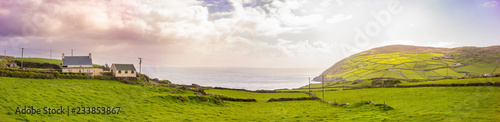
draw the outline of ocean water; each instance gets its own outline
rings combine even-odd
[[[165,68],[143,67],[142,72],[153,78],[157,78],[170,81],[177,84],[182,84],[189,85],[194,83],[203,86],[234,88],[253,90],[266,90],[281,89],[288,88],[286,89],[298,88],[308,84],[308,76],[312,79],[326,69],[319,68],[192,68],[170,67]]]

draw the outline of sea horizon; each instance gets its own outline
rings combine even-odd
[[[322,68],[271,68],[249,67],[143,67],[141,72],[153,78],[157,78],[161,80],[168,80],[176,84],[182,84],[187,85],[196,84],[209,87],[220,87],[237,89],[256,90],[265,90],[288,89],[298,88],[307,85],[309,82],[309,76],[312,84],[313,83],[312,79],[322,73],[326,69]]]

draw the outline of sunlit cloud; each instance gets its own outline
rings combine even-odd
[[[498,15],[499,12],[487,9],[498,5],[497,1],[483,1],[480,8],[470,5],[469,13],[447,8],[453,5],[434,8],[424,7],[430,4],[441,5],[434,1],[399,1],[397,5],[391,1],[376,2],[364,1],[325,0],[321,1],[295,0],[280,1],[276,0],[225,0],[221,1],[203,0],[190,0],[146,1],[134,0],[118,1],[84,0],[73,1],[59,0],[44,1],[34,0],[12,1],[0,1],[0,47],[10,50],[12,56],[18,56],[20,48],[48,50],[52,49],[54,53],[67,53],[73,48],[76,54],[87,54],[91,52],[103,59],[96,59],[96,63],[111,63],[117,60],[136,60],[138,56],[143,58],[148,66],[170,66],[273,67],[328,67],[336,61],[359,51],[390,44],[407,44],[440,47],[473,46],[483,46],[498,44],[499,37],[494,34],[499,33],[500,19],[488,15]],[[390,13],[390,20],[378,28],[380,16],[375,16],[371,13],[379,13],[391,10],[395,6],[406,10],[396,14]],[[366,28],[378,30],[376,35],[367,37],[372,41],[363,44],[353,41],[360,32],[367,34]],[[466,15],[481,15],[472,20],[455,14],[462,13]],[[26,54],[35,57],[47,57],[47,52],[42,54]],[[476,23],[485,24],[490,26],[476,26]],[[475,10],[484,14],[474,14]],[[396,40],[413,40],[406,42]],[[470,40],[479,41],[474,44]]]

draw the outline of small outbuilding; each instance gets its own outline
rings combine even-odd
[[[17,68],[18,66],[13,60],[9,65],[10,68]]]
[[[111,68],[110,66],[110,71],[111,71],[114,77],[136,77],[137,75],[136,70],[133,64],[112,64]]]

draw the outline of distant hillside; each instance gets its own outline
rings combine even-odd
[[[500,74],[500,68],[497,70],[500,60],[500,46],[480,47],[469,47],[447,48],[424,47],[403,45],[390,45],[371,49],[348,57],[336,63],[331,67],[323,72],[320,76],[325,75],[328,82],[337,81],[354,81],[376,79],[384,78],[408,80],[432,80],[448,78],[457,78],[478,77],[489,76],[497,74]],[[314,77],[314,81],[321,81],[321,77]]]
[[[9,57],[11,61],[16,61],[16,64],[17,62],[18,66],[20,66],[20,62],[22,61],[26,62],[30,62],[42,64],[46,63],[50,64],[54,64],[60,67],[61,67],[62,63],[62,60],[60,59],[55,59],[39,58],[25,58],[21,59],[20,57]],[[94,67],[98,67],[99,68],[103,66],[97,64],[93,64]],[[38,67],[33,67],[29,65],[28,65],[24,67],[33,68],[40,68]]]

